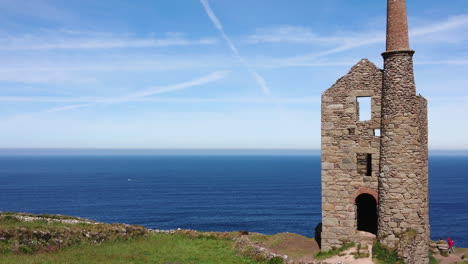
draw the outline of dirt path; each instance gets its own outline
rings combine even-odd
[[[372,259],[372,247],[370,244],[368,247],[369,253],[369,257],[356,259],[355,260],[354,255],[350,254],[353,253],[357,251],[356,247],[351,248],[343,252],[342,254],[346,254],[342,256],[335,256],[328,259],[324,260],[325,263],[334,264],[375,264]]]
[[[435,255],[435,257],[439,262],[439,264],[447,264],[462,263],[466,263],[467,259],[463,260],[462,257],[462,256],[467,253],[460,252],[455,253],[457,254],[450,254],[446,257],[439,255]]]

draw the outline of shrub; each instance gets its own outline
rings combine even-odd
[[[268,260],[268,264],[283,264],[284,262],[284,260],[282,258],[278,257],[274,257]]]

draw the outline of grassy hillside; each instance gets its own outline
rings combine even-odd
[[[148,230],[141,226],[136,226],[121,224],[106,224],[93,222],[85,219],[60,216],[38,215],[7,213],[0,213],[0,253],[29,253],[54,251],[76,245],[88,243],[93,244],[100,244],[109,241],[119,241],[138,238],[147,235]]]
[[[190,230],[162,231],[149,230],[143,227],[123,224],[111,224],[99,223],[80,218],[56,215],[37,215],[0,212],[0,263],[22,263],[26,264],[55,263],[123,263],[202,264],[218,263],[229,264],[258,264],[307,263],[335,256],[347,258],[347,254],[340,254],[344,249],[333,250],[329,252],[320,252],[316,240],[295,234],[287,233],[272,235],[266,235],[244,231],[238,232],[203,232]],[[431,259],[431,263],[467,263],[462,257],[468,249],[457,249],[457,253],[444,257],[438,254]],[[376,263],[400,263],[394,252],[379,251],[379,247],[374,247],[374,255]],[[351,259],[358,260],[351,250]],[[349,259],[346,263],[354,263]]]
[[[120,224],[111,224],[99,223],[84,219],[57,215],[40,215],[9,213],[0,213],[0,263],[133,263],[162,263],[166,264],[187,263],[218,263],[235,264],[278,263],[265,261],[261,258],[241,257],[235,247],[235,238],[240,236],[239,232],[224,233],[202,232],[182,230],[177,233],[156,233],[139,226]]]
[[[103,243],[99,245],[89,244],[89,243],[71,247],[60,251],[34,254],[8,254],[0,256],[0,263],[23,263],[27,264],[32,263],[105,263],[158,263],[165,264],[169,263],[173,264],[180,263],[198,263],[215,264],[220,263],[231,264],[243,264],[268,263],[242,257],[237,255],[233,247],[233,241],[227,240],[219,240],[205,237],[193,238],[184,235],[172,234],[151,234],[146,237],[124,241],[112,242]]]

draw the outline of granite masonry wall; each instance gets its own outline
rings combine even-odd
[[[351,68],[348,74],[340,79],[330,88],[322,94],[322,105],[321,128],[322,140],[321,144],[322,158],[322,250],[328,250],[342,245],[346,242],[358,240],[357,231],[357,211],[356,198],[361,194],[366,193],[372,195],[377,202],[377,198],[380,151],[380,137],[374,135],[381,126],[380,122],[381,112],[381,96],[383,72],[369,61],[364,59]],[[359,121],[359,112],[358,97],[371,97],[371,120]]]
[[[353,67],[350,72],[322,94],[322,250],[329,250],[340,246],[347,241],[359,242],[361,233],[357,229],[377,233],[377,237],[387,248],[396,250],[406,264],[428,264],[430,234],[428,204],[428,146],[427,101],[423,97],[416,95],[412,58],[414,53],[409,46],[406,0],[387,0],[387,51],[383,53],[384,61],[384,71],[380,70],[367,60],[363,60]],[[357,97],[372,96],[372,119],[367,121],[359,121],[359,107]],[[365,193],[372,195],[358,196]],[[380,136],[376,133],[380,128]],[[366,225],[374,227],[366,229]]]
[[[406,263],[429,264],[428,254],[429,250],[428,191],[428,176],[427,161],[428,157],[427,142],[427,101],[422,97],[416,95],[414,80],[412,56],[414,52],[407,49],[407,51],[384,52],[384,82],[382,96],[382,126],[380,159],[379,194],[379,221],[378,238],[386,246],[397,250]]]
[[[377,238],[389,248],[397,250],[406,263],[429,264],[428,254],[429,248],[428,194],[427,103],[423,97],[417,96],[414,82],[412,57],[413,51],[384,52],[385,66],[384,72],[367,60],[362,60],[351,69],[349,73],[340,79],[329,89],[322,94],[322,228],[322,250],[326,251],[340,246],[349,241],[360,242],[358,230],[358,210],[355,198],[362,194],[369,194],[374,197],[378,208],[378,225]],[[371,97],[371,120],[359,121],[359,97]],[[381,137],[377,136],[380,129]]]

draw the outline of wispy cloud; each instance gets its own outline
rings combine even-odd
[[[460,15],[456,16],[449,17],[446,21],[440,21],[427,26],[421,27],[416,28],[412,30],[410,28],[410,35],[414,37],[435,34],[442,32],[447,31],[468,27],[468,15]],[[437,39],[442,42],[446,40],[443,39]]]
[[[109,73],[113,73],[120,77],[127,76],[131,79],[134,74],[146,74],[154,77],[156,73],[165,72],[172,72],[203,69],[207,71],[213,71],[222,65],[225,68],[239,68],[240,66],[235,59],[229,56],[225,56],[196,54],[177,55],[169,54],[155,54],[123,52],[119,52],[113,53],[99,53],[85,54],[81,53],[73,54],[69,53],[63,54],[26,54],[28,55],[6,54],[0,55],[0,59],[2,63],[0,66],[0,81],[12,83],[33,84],[55,84],[68,86],[78,84],[82,86],[92,84],[107,82],[109,77]]]
[[[62,23],[66,21],[75,21],[77,20],[76,16],[72,13],[57,6],[52,4],[51,1],[43,0],[30,0],[26,1],[8,0],[0,0],[0,9],[4,12],[3,16],[18,15],[41,19],[47,21],[60,22]]]
[[[275,98],[275,102],[268,98],[262,97],[254,97],[248,98],[244,97],[220,98],[201,98],[197,97],[191,98],[169,97],[148,97],[142,98],[127,98],[125,102],[149,102],[172,103],[240,103],[244,104],[253,103],[269,104],[279,102],[289,104],[301,104],[320,103],[320,97],[308,97],[286,98]],[[33,96],[0,96],[0,102],[32,103],[66,103],[107,102],[109,98],[91,97],[79,97],[75,98],[71,97],[55,97]],[[58,111],[55,109],[66,110],[89,106],[89,104],[77,104],[77,105],[54,108],[49,110]]]
[[[257,29],[255,33],[248,36],[244,38],[245,42],[253,44],[268,43],[285,43],[308,44],[336,44],[346,40],[346,38],[339,36],[322,36],[316,33],[312,32],[309,28],[297,26],[285,25],[274,28],[262,29]]]
[[[128,94],[121,96],[115,96],[103,98],[87,98],[85,99],[81,98],[75,99],[81,102],[86,101],[86,99],[91,99],[86,103],[82,104],[68,105],[54,108],[43,111],[47,113],[50,112],[56,112],[80,108],[84,108],[98,104],[115,104],[119,103],[128,102],[150,96],[160,94],[168,93],[189,88],[199,86],[220,80],[224,78],[228,73],[227,71],[217,71],[219,72],[214,72],[208,75],[204,76],[184,82],[179,83],[165,86],[152,87],[144,90],[133,93]],[[71,102],[74,99],[64,99]],[[39,100],[43,100],[48,98],[38,98]],[[35,98],[29,97],[30,100]]]
[[[341,33],[333,35],[320,35],[304,27],[284,26],[272,29],[260,29],[255,33],[243,39],[249,43],[286,43],[328,45],[335,45],[335,47],[328,49],[308,54],[283,58],[286,63],[292,65],[302,64],[308,61],[354,49],[368,46],[385,42],[385,32],[381,31],[372,31],[356,33]],[[446,20],[414,28],[410,28],[410,34],[412,41],[416,42],[421,41],[426,41],[426,37],[430,37],[431,42],[451,42],[452,38],[438,38],[437,35],[447,32],[451,32],[457,30],[465,30],[468,26],[468,15],[451,16]],[[455,32],[454,35],[459,34],[462,32]]]
[[[77,105],[71,105],[59,107],[52,108],[44,111],[41,112],[43,113],[49,113],[65,111],[75,109],[87,107],[91,106],[93,104],[79,104]]]
[[[278,68],[313,68],[328,67],[347,66],[349,67],[355,64],[358,60],[344,60],[340,61],[328,60],[313,60],[309,61],[289,60],[282,58],[262,58],[254,62],[254,65],[259,68],[269,68],[273,69]],[[468,65],[468,58],[458,58],[456,59],[452,59],[442,60],[438,59],[428,60],[429,59],[422,60],[418,60],[413,63],[416,65]]]
[[[305,61],[296,60],[295,58],[291,59],[283,58],[276,58],[272,57],[270,58],[263,58],[257,59],[252,63],[256,66],[254,67],[271,69],[280,68],[315,68],[326,67],[347,66],[351,66],[356,63],[356,60],[343,60],[339,61],[317,60]]]
[[[118,97],[114,97],[99,101],[96,103],[119,103],[129,101],[133,99],[143,98],[149,96],[166,93],[172,92],[185,89],[210,83],[223,79],[228,73],[228,71],[218,71],[205,76],[180,83],[166,86],[153,87],[148,89]]]
[[[415,63],[413,64],[420,65],[468,65],[468,58],[460,58],[462,59],[443,60],[429,60],[415,61]]]
[[[0,35],[0,51],[29,50],[54,50],[63,49],[72,50],[111,49],[154,48],[176,46],[203,45],[211,45],[216,43],[218,39],[212,38],[190,39],[185,38],[182,34],[166,34],[166,36],[159,38],[140,38],[133,36],[122,36],[109,33],[95,32],[79,32],[67,30],[61,30],[56,32],[44,31],[40,34],[16,36],[17,35]]]
[[[264,94],[270,95],[271,93],[264,78],[250,65],[241,57],[240,53],[237,48],[232,41],[225,32],[223,28],[221,23],[211,8],[209,4],[208,0],[200,0],[200,1],[204,8],[207,14],[214,25],[220,33],[235,56],[239,61],[247,70],[252,76],[255,80]]]

